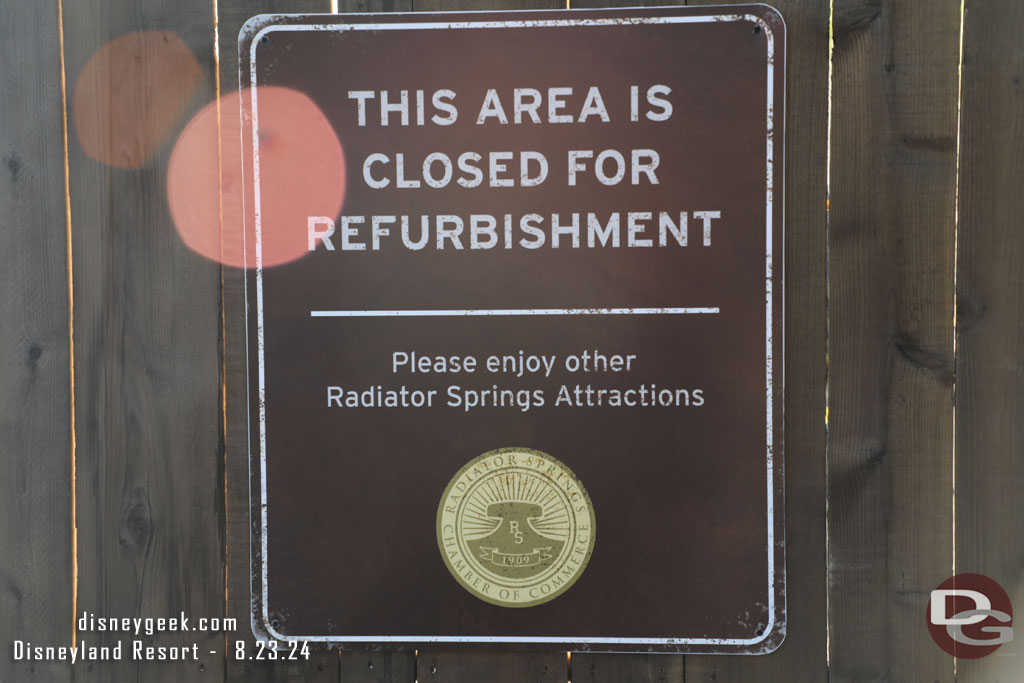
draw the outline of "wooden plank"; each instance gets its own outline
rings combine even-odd
[[[353,651],[339,653],[339,680],[345,683],[410,683],[416,680],[416,653],[408,651]],[[338,0],[338,12],[413,12],[413,0]]]
[[[223,279],[226,434],[225,444],[226,538],[226,609],[228,614],[238,619],[241,625],[237,637],[247,643],[247,653],[253,654],[255,640],[251,630],[249,516],[249,470],[247,422],[244,273],[240,268],[224,267]],[[330,0],[221,0],[218,5],[219,59],[221,96],[225,97],[239,89],[238,60],[238,34],[245,21],[259,13],[320,13],[330,11]],[[338,652],[312,646],[309,660],[286,661],[282,662],[228,658],[226,680],[248,683],[279,681],[337,681],[339,674]],[[225,150],[225,155],[239,155],[239,150]]]
[[[786,377],[787,554],[789,635],[781,650],[767,658],[686,656],[685,680],[821,681],[826,678],[825,620],[824,469],[825,427],[822,418],[825,388],[825,252],[824,233],[826,184],[828,9],[825,5],[783,1],[772,3],[788,21],[788,83],[801,85],[787,88],[787,113],[789,128],[800,130],[800,136],[787,136],[787,243],[786,308],[787,312]],[[653,669],[646,656],[580,654],[573,655],[574,678],[583,673],[587,680],[684,680],[683,671],[675,674],[675,662]],[[572,7],[619,6],[616,2],[573,0]],[[737,4],[691,0],[688,4]],[[656,663],[674,656],[654,656]]]
[[[1024,467],[1020,455],[1024,449],[1024,280],[1024,197],[1019,189],[1024,185],[1024,49],[1020,36],[1024,28],[1024,5],[1013,0],[966,0],[964,17],[957,282],[956,409],[956,573],[982,573],[1003,586],[1017,610],[1024,604],[1024,497]],[[1019,640],[1001,647],[997,654],[976,660],[957,659],[957,680],[967,683],[1017,680],[1021,675]]]
[[[687,656],[685,681],[821,682],[828,679],[826,641],[825,460],[826,427],[824,419],[826,361],[825,356],[826,334],[825,239],[827,180],[828,75],[829,3],[800,0],[775,0],[770,3],[784,15],[787,33],[787,57],[785,195],[786,252],[785,257],[785,434],[787,617],[787,639],[773,655],[753,657]],[[688,4],[736,4],[735,0],[689,0]]]
[[[352,651],[339,653],[339,680],[343,683],[413,683],[416,679],[416,653],[408,651],[364,651],[354,650]],[[338,0],[338,12],[413,12],[413,0]]]
[[[616,683],[622,681],[641,683],[682,682],[684,678],[684,659],[683,655],[667,654],[654,654],[650,655],[579,652],[573,654],[571,662],[571,676],[573,681],[589,683]],[[626,6],[647,7],[686,5],[685,0],[643,0],[628,2],[612,0],[572,0],[568,5],[573,9],[613,8]]]
[[[830,417],[829,428],[829,611],[831,680],[950,681],[954,676],[952,659],[935,646],[923,622],[930,591],[953,572],[952,509],[953,255],[960,11],[958,1],[916,2],[838,0],[835,4],[831,210],[829,234]]]
[[[671,683],[684,681],[686,668],[691,658],[681,655],[658,653],[646,654],[632,653],[626,654],[572,653],[570,670],[572,683]]]
[[[414,652],[379,651],[345,651],[340,655],[340,675],[339,679],[341,683],[413,683],[416,679],[416,656]]]
[[[411,683],[416,680],[417,664],[416,653],[409,651],[384,651],[380,650],[368,651],[354,650],[340,653],[340,682],[345,683]],[[413,12],[413,0],[339,0],[338,6],[339,12]]]
[[[184,1],[84,0],[63,5],[70,122],[69,165],[74,252],[75,364],[77,431],[78,609],[102,617],[189,617],[193,629],[201,617],[223,617],[223,474],[221,467],[218,268],[185,248],[171,221],[164,190],[170,145],[188,114],[212,96],[212,5]],[[176,664],[131,661],[131,635],[81,631],[77,636],[93,645],[125,644],[123,660],[78,665],[75,680],[164,681],[219,679],[223,676],[222,632],[157,633],[138,637],[148,647],[197,645],[200,660]]]
[[[663,1],[655,0],[633,0],[629,2],[624,2],[613,0],[571,0],[569,3],[569,9],[588,9],[611,8],[636,7],[656,7],[683,6],[696,3],[690,3],[685,0],[667,0]]]
[[[0,59],[4,65],[0,109],[0,206],[4,206],[4,227],[0,234],[0,315],[5,322],[0,327],[0,423],[3,432],[2,475],[0,482],[0,572],[0,640],[6,652],[0,660],[0,681],[68,681],[71,673],[66,663],[14,661],[11,648],[15,639],[39,645],[68,645],[72,637],[71,439],[67,241],[64,195],[61,82],[57,3],[11,3],[5,7],[5,26],[14,27],[0,44]]]
[[[560,681],[567,678],[566,652],[549,652],[493,653],[482,651],[459,651],[429,648],[418,652],[417,667],[417,680],[423,683],[474,683],[485,680],[497,683],[508,681],[515,683],[537,683],[551,681]],[[565,4],[557,0],[413,0],[414,11],[499,10],[548,9],[565,8]]]
[[[501,652],[440,650],[420,651],[417,660],[417,682],[422,683],[477,683],[484,681],[491,683],[561,683],[567,679],[567,652]]]
[[[413,0],[413,10],[420,12],[453,11],[488,11],[542,9],[566,9],[565,0]]]

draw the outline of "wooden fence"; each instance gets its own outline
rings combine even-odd
[[[305,663],[235,661],[232,643],[248,634],[248,550],[244,390],[224,378],[240,371],[243,322],[222,312],[242,310],[240,274],[191,256],[176,236],[165,202],[165,174],[171,143],[188,115],[237,85],[235,36],[246,18],[260,12],[330,12],[329,0],[2,0],[0,123],[0,247],[0,453],[0,629],[2,681],[326,681],[408,683],[697,681],[701,682],[1024,681],[1024,649],[1007,644],[1002,656],[956,661],[933,644],[924,621],[929,591],[955,572],[987,573],[1024,607],[1024,3],[1019,0],[861,0],[775,0],[788,25],[786,204],[786,431],[788,638],[776,653],[761,657],[463,652],[433,649],[410,653],[318,652]],[[76,81],[87,61],[109,40],[141,30],[172,31],[198,60],[199,75],[175,130],[138,169],[99,163],[85,154],[73,121],[76,106],[103,109],[104,101],[72,102]],[[114,616],[187,615],[238,618],[238,632],[204,634],[198,646],[224,653],[196,664],[12,662],[11,640],[61,645],[83,637],[103,645],[102,633],[73,634],[75,611]],[[340,11],[565,8],[564,1],[340,0]],[[160,634],[151,645],[182,644],[176,634]],[[96,130],[108,137],[117,123],[110,114]],[[572,8],[630,4],[572,0]],[[110,149],[130,161],[137,148]]]

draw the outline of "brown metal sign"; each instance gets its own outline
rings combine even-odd
[[[343,646],[413,647],[427,643],[603,650],[762,653],[776,649],[785,634],[782,451],[782,205],[784,26],[778,12],[765,5],[620,10],[255,17],[240,36],[247,234],[245,245],[249,374],[254,628],[265,636]]]

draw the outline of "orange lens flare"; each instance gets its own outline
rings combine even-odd
[[[134,169],[143,167],[166,138],[171,129],[181,116],[202,80],[202,69],[188,46],[174,33],[162,31],[138,31],[119,37],[107,43],[90,58],[78,75],[72,106],[74,127],[81,147],[89,157],[114,167]]]

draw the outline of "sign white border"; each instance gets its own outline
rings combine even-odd
[[[307,24],[277,24],[264,27],[251,37],[249,60],[251,89],[256,273],[259,429],[260,463],[261,600],[263,623],[258,627],[283,642],[302,641],[333,643],[365,643],[386,642],[409,643],[485,643],[669,645],[717,645],[748,646],[760,644],[774,635],[776,623],[775,585],[776,581],[775,546],[773,403],[772,303],[773,299],[773,225],[775,61],[775,35],[765,20],[752,14],[720,14],[716,15],[629,17],[629,24],[681,24],[748,21],[760,27],[767,39],[766,175],[765,299],[766,303],[766,414],[768,623],[762,635],[751,639],[666,637],[660,638],[486,636],[429,636],[288,635],[277,632],[271,625],[268,603],[268,516],[266,461],[266,408],[264,349],[263,278],[261,225],[256,50],[262,37],[272,32],[333,31],[447,30],[468,29],[616,26],[623,24],[620,18],[545,19],[496,21],[448,20],[403,23]],[[248,351],[248,310],[246,306],[246,347]],[[246,23],[260,21],[268,15],[259,15]],[[569,312],[583,309],[565,309]]]

